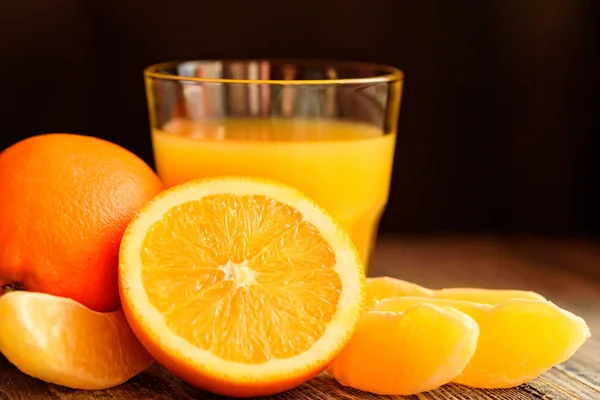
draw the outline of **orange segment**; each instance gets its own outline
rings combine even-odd
[[[278,183],[248,178],[231,177],[194,181],[168,190],[154,199],[138,214],[124,235],[120,258],[120,284],[123,307],[131,326],[153,356],[175,374],[197,386],[221,394],[233,396],[259,396],[286,390],[307,380],[321,371],[348,341],[358,322],[364,299],[364,273],[356,252],[347,234],[322,210],[298,191]]]
[[[372,307],[375,303],[388,298],[407,296],[427,297],[432,298],[462,300],[490,304],[500,304],[518,298],[545,301],[544,297],[534,292],[519,290],[502,290],[471,288],[448,288],[437,290],[429,289],[413,283],[390,277],[367,278],[367,307]]]
[[[384,395],[409,395],[434,389],[449,382],[461,373],[475,352],[479,330],[477,325],[472,318],[451,308],[428,305],[417,305],[402,312],[389,312],[369,311],[364,313],[358,328],[350,342],[328,368],[328,372],[342,384],[362,390]]]
[[[108,313],[97,313],[70,299],[39,293],[18,291],[7,293],[0,297],[0,318],[2,325],[0,332],[0,350],[12,364],[27,374],[45,381],[73,388],[90,390],[103,389],[121,384],[149,367],[154,361],[134,336],[121,310]]]
[[[480,334],[476,352],[468,365],[462,373],[454,382],[481,388],[504,388],[516,386],[533,379],[552,367],[568,359],[590,336],[590,331],[583,319],[549,302],[525,299],[517,299],[495,306],[464,301],[413,297],[401,297],[382,301],[375,306],[374,310],[399,312],[409,309],[417,304],[429,304],[455,308],[471,316],[479,324]]]
[[[405,296],[411,296],[434,297],[435,291],[410,282],[390,277],[385,276],[383,277],[367,278],[367,291],[366,306],[370,307],[382,300],[389,298]]]

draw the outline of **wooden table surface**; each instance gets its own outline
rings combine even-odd
[[[525,289],[539,292],[558,305],[584,317],[592,332],[592,338],[567,362],[549,371],[539,378],[513,389],[497,390],[476,390],[457,385],[447,385],[437,390],[413,396],[399,397],[378,396],[342,387],[330,378],[322,375],[293,390],[267,399],[295,400],[304,399],[336,400],[341,399],[501,399],[573,399],[600,400],[600,243],[582,240],[539,239],[528,237],[496,238],[487,237],[423,237],[383,238],[380,242],[369,276],[388,275],[395,276],[434,288],[461,286]],[[0,399],[61,399],[218,399],[222,398],[191,387],[156,365],[123,385],[104,391],[88,392],[73,390],[45,383],[22,374],[0,355]]]

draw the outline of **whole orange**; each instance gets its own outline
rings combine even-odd
[[[44,134],[20,141],[0,153],[0,295],[12,288],[46,293],[73,299],[94,310],[103,312],[117,309],[120,305],[117,278],[119,245],[124,231],[133,216],[152,198],[164,189],[162,184],[151,168],[138,157],[120,146],[98,138],[72,134]]]

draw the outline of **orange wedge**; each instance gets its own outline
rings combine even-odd
[[[374,304],[384,299],[396,297],[408,296],[412,296],[470,301],[488,304],[501,304],[510,300],[519,298],[544,301],[544,297],[534,292],[519,290],[502,290],[471,288],[449,288],[437,290],[429,289],[413,283],[390,277],[367,278],[367,307],[371,307]]]
[[[224,177],[194,181],[169,189],[152,200],[136,216],[125,232],[121,247],[119,278],[121,296],[126,316],[137,336],[156,359],[176,375],[196,386],[220,394],[239,397],[260,396],[284,391],[302,383],[322,371],[349,340],[358,323],[364,302],[365,278],[361,263],[349,237],[324,211],[296,190],[275,182],[251,178]]]
[[[454,382],[480,388],[506,388],[516,386],[533,379],[552,367],[568,359],[590,336],[590,331],[583,319],[549,302],[525,299],[516,299],[496,306],[457,300],[435,299],[420,297],[401,297],[382,301],[375,306],[374,310],[399,312],[410,309],[418,304],[428,304],[455,308],[471,316],[479,324],[480,334],[476,351],[467,367]],[[440,331],[440,337],[446,334]]]
[[[149,367],[153,360],[131,331],[121,310],[108,313],[99,313],[91,310],[73,300],[40,293],[17,291],[5,294],[0,297],[0,318],[2,325],[0,332],[0,350],[8,360],[24,373],[44,381],[73,388],[93,390],[109,388],[121,384]]]
[[[458,376],[466,366],[475,352],[479,330],[475,321],[470,317],[451,308],[428,305],[417,305],[402,312],[389,312],[369,311],[364,313],[358,328],[350,342],[328,368],[328,372],[342,384],[362,390],[384,395],[409,395],[434,389],[449,382]]]

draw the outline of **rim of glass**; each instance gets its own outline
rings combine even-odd
[[[245,59],[195,59],[164,62],[151,65],[144,69],[144,76],[150,78],[177,81],[183,81],[204,83],[255,84],[286,85],[320,85],[343,84],[380,83],[384,83],[398,81],[402,81],[404,77],[403,71],[395,67],[383,64],[366,62],[320,59],[301,59],[257,58],[249,58]],[[215,62],[228,63],[232,63],[267,62],[279,64],[290,64],[298,66],[338,66],[345,67],[366,68],[382,71],[383,75],[377,75],[365,77],[304,80],[245,79],[189,77],[159,72],[159,70],[171,68],[184,63],[194,63],[192,62],[205,63]]]

